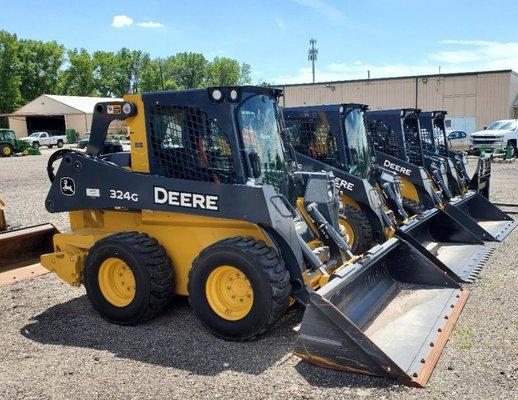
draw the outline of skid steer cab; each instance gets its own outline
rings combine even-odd
[[[474,280],[484,262],[493,249],[442,210],[435,207],[419,217],[408,217],[404,210],[404,203],[401,194],[401,178],[394,172],[381,167],[374,156],[375,152],[369,132],[366,128],[365,119],[366,105],[356,104],[338,104],[332,105],[285,108],[283,112],[285,121],[298,162],[306,171],[329,171],[333,173],[343,206],[342,211],[344,217],[341,221],[346,230],[349,244],[354,254],[361,254],[376,243],[382,243],[394,236],[406,238],[423,254],[443,264],[443,269],[459,282],[470,282]],[[392,218],[395,214],[400,218]]]
[[[295,107],[282,109],[285,122],[296,158],[302,169],[309,171],[331,171],[335,177],[335,183],[340,193],[340,198],[343,205],[342,212],[345,217],[342,221],[354,254],[361,254],[377,243],[381,243],[393,236],[396,219],[403,220],[409,218],[403,206],[400,190],[400,179],[395,173],[382,170],[373,160],[374,153],[365,131],[364,113],[368,106],[357,104],[338,104],[332,105]]]
[[[372,136],[378,162],[383,166],[396,172],[402,177],[402,193],[408,211],[419,215],[422,211],[436,207],[442,209],[451,217],[483,241],[501,241],[513,230],[516,225],[515,221],[479,193],[470,190],[461,195],[453,195],[450,189],[447,170],[450,159],[429,151],[425,147],[431,148],[432,136],[421,129],[420,120],[421,111],[416,109],[397,109],[393,110],[385,110],[367,111],[366,115],[368,128]]]
[[[185,295],[202,324],[218,337],[235,340],[250,340],[274,327],[293,299],[306,308],[295,352],[307,360],[334,368],[394,378],[411,385],[425,385],[468,295],[443,269],[442,265],[418,252],[407,240],[396,238],[369,250],[362,258],[353,257],[340,228],[337,190],[331,172],[301,172],[284,145],[286,132],[277,104],[281,90],[256,87],[219,87],[206,89],[127,95],[123,100],[96,104],[87,154],[70,151],[58,153],[49,160],[48,173],[53,183],[45,203],[49,212],[70,212],[70,231],[54,236],[54,252],[42,256],[41,263],[71,285],[84,285],[92,305],[105,318],[117,324],[134,324],[151,319],[169,305],[172,295]],[[109,123],[115,119],[124,120],[130,131],[131,151],[100,155]],[[61,157],[59,169],[54,171],[53,163]]]
[[[476,168],[472,178],[469,177],[466,167],[468,161],[466,152],[451,150],[450,144],[446,130],[445,121],[446,111],[429,111],[420,113],[421,136],[424,150],[428,154],[442,157],[445,161],[450,191],[455,195],[462,195],[466,194],[468,190],[472,190],[489,199],[491,168],[491,161],[489,155],[480,155],[478,159]]]

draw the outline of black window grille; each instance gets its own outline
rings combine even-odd
[[[431,132],[429,129],[421,127],[421,140],[423,148],[423,150],[433,152],[435,151],[434,141],[435,137],[434,136],[434,132]]]
[[[406,118],[403,123],[404,135],[404,140],[407,158],[408,162],[418,165],[422,165],[422,156],[420,140],[420,129],[419,124],[417,118]]]
[[[222,183],[236,183],[236,177],[233,162],[230,142],[225,134],[207,114],[199,109],[185,106],[177,106],[157,105],[150,108],[150,138],[151,152],[150,163],[153,173],[171,178]]]
[[[403,158],[403,153],[398,140],[398,133],[391,127],[382,120],[372,119],[367,119],[367,128],[371,135],[373,145],[375,150],[399,158]]]
[[[337,166],[341,165],[338,147],[336,139],[332,134],[329,126],[323,123],[320,118],[310,117],[305,118],[294,118],[286,119],[285,123],[290,133],[293,147],[297,152],[313,158],[330,165]]]

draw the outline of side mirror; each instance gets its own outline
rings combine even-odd
[[[252,174],[254,178],[258,178],[260,177],[262,173],[261,166],[261,161],[259,156],[256,152],[252,152],[248,154],[248,156],[252,170]]]

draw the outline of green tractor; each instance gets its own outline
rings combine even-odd
[[[23,156],[30,155],[35,155],[40,154],[38,150],[32,149],[30,143],[22,140],[18,140],[13,130],[7,129],[0,129],[0,157],[8,157],[14,154],[22,154]]]

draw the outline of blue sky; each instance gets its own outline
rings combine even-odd
[[[514,1],[399,1],[268,0],[258,1],[106,1],[97,2],[53,1],[0,1],[0,27],[23,38],[59,41],[68,48],[83,47],[89,50],[116,50],[122,47],[144,50],[154,56],[165,56],[183,51],[202,52],[206,57],[225,56],[235,58],[252,66],[254,82],[295,83],[311,81],[311,68],[307,59],[308,39],[314,36],[318,41],[317,81],[365,78],[369,69],[373,77],[436,73],[440,64],[443,72],[451,72],[510,68],[518,71],[518,4]]]

